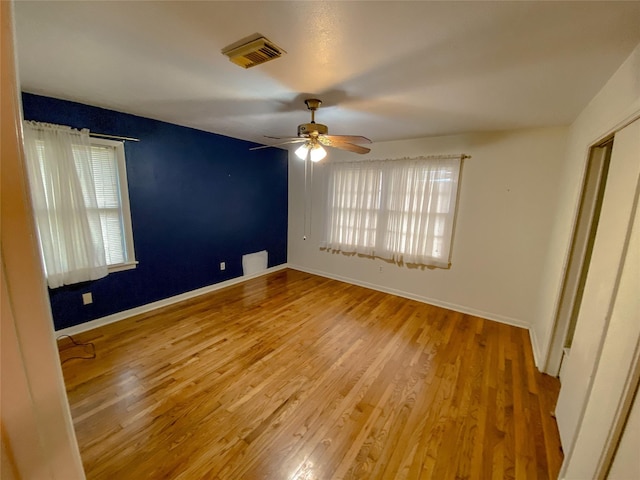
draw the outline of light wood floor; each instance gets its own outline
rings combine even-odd
[[[293,270],[284,270],[192,300],[77,335],[75,340],[95,342],[98,357],[93,360],[68,360],[63,365],[72,414],[88,479],[267,479],[271,480],[512,478],[525,479],[556,478],[562,459],[556,423],[551,415],[559,388],[556,380],[535,371],[527,331]],[[77,355],[79,349],[61,341],[61,358]]]

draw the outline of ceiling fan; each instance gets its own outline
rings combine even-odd
[[[370,152],[370,149],[359,145],[372,143],[371,140],[363,136],[343,135],[329,135],[327,126],[315,122],[315,112],[320,106],[322,102],[318,99],[306,99],[305,103],[307,107],[311,112],[311,122],[298,125],[298,137],[285,137],[265,136],[269,138],[283,141],[279,143],[251,148],[250,150],[256,150],[266,148],[298,143],[304,143],[295,152],[298,157],[303,160],[309,155],[312,162],[317,162],[325,158],[326,154],[325,146],[341,149],[356,153],[363,154]]]

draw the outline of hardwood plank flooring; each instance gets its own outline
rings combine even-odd
[[[551,416],[559,389],[558,381],[535,370],[527,330],[517,328],[297,271],[285,270],[77,335],[76,341],[95,343],[97,357],[92,360],[71,359],[62,363],[76,433],[88,479],[328,480],[333,479],[556,479],[562,459],[556,423]],[[85,354],[64,339],[59,342],[61,359]]]

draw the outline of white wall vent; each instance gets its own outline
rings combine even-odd
[[[222,50],[222,53],[228,56],[230,61],[244,68],[249,68],[278,58],[286,53],[283,49],[279,47],[274,43],[264,37],[260,36],[261,37],[240,45],[234,44]]]

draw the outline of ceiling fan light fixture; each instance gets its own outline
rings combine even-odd
[[[273,145],[266,145],[250,148],[250,150],[255,150],[272,147],[280,147],[286,145],[302,143],[294,152],[298,158],[304,161],[309,155],[312,162],[319,162],[327,156],[327,152],[322,145],[360,154],[370,153],[370,149],[359,145],[372,143],[370,139],[362,136],[350,135],[329,135],[327,126],[315,122],[315,112],[322,102],[317,99],[306,99],[305,103],[311,112],[311,122],[299,125],[297,137],[265,136],[268,138],[283,141]]]
[[[317,144],[310,149],[310,157],[311,161],[316,162],[318,162],[325,158],[327,154],[326,150],[321,146],[321,145]]]
[[[298,158],[302,160],[305,160],[307,156],[310,146],[308,143],[304,143],[304,144],[295,150],[295,153]]]

